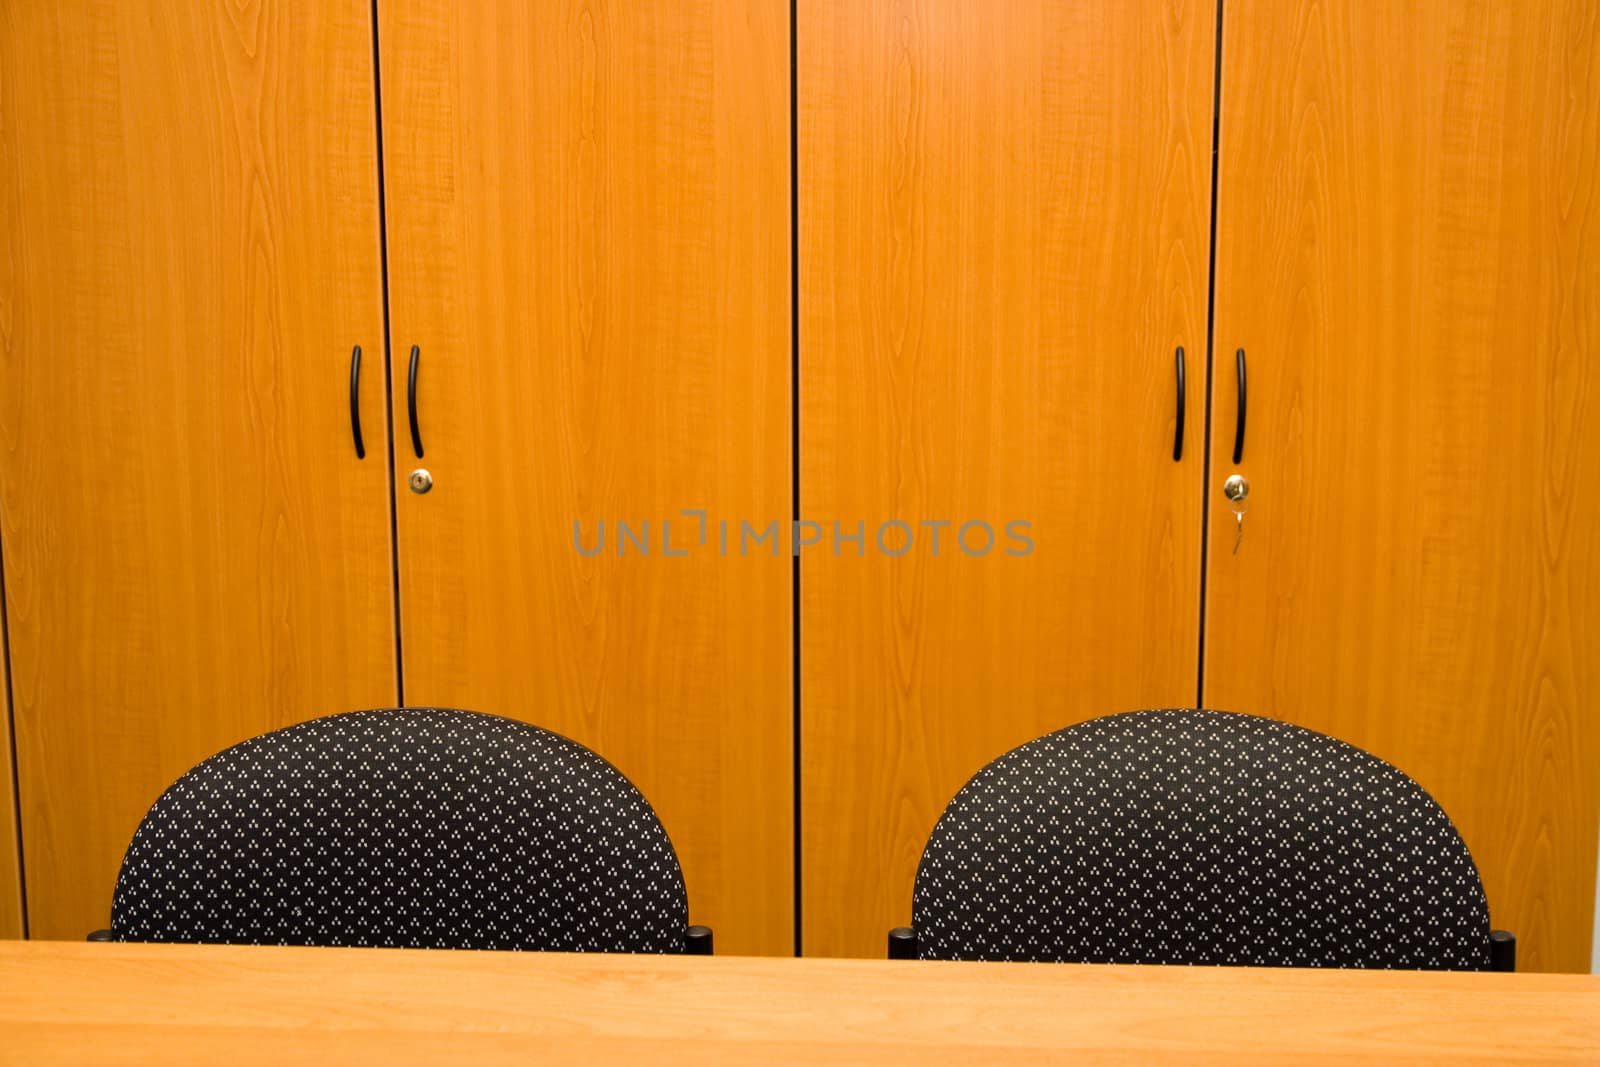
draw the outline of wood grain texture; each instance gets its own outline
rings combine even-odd
[[[392,586],[382,394],[382,318],[369,5],[365,2],[127,4],[78,1],[0,4],[0,505],[31,934],[74,938],[105,924],[122,852],[145,810],[182,771],[225,746],[292,721],[395,700]],[[364,393],[368,460],[355,460],[347,408],[351,345],[368,351]]]
[[[1426,5],[1230,0],[1226,8],[1219,201],[1213,471],[1204,700],[1211,706],[1279,716],[1360,745],[1411,774],[1452,815],[1480,865],[1495,922],[1519,935],[1519,966],[1540,970],[1588,969],[1600,804],[1600,234],[1600,9],[1582,0]],[[1249,433],[1241,468],[1253,485],[1242,550],[1231,556],[1233,519],[1221,499],[1235,410],[1232,353],[1242,345],[1249,355]]]
[[[801,270],[801,515],[828,524],[825,543],[802,557],[803,932],[807,954],[883,955],[886,928],[908,921],[915,863],[943,805],[983,763],[1027,739],[1102,714],[1195,701],[1214,14],[1201,5],[804,1],[798,6]],[[969,555],[953,543],[963,522],[1031,522],[1032,553]],[[1182,462],[1173,462],[1176,347],[1189,349],[1188,438]],[[897,559],[876,551],[872,531],[889,519],[913,524],[918,541]],[[847,532],[868,523],[868,553],[832,550],[832,522]],[[937,558],[927,522],[948,521]]]
[[[429,496],[401,492],[398,507],[406,701],[458,706],[527,720],[587,744],[623,770],[658,810],[685,867],[692,920],[714,926],[719,952],[793,952],[791,561],[765,553],[719,555],[718,520],[759,525],[788,518],[790,505],[787,7],[779,0],[538,3],[389,0],[379,6],[395,369],[413,344],[420,345],[419,408],[426,459],[417,461],[403,433],[396,448],[397,476],[426,465],[436,481]],[[650,554],[618,554],[617,521],[649,525]],[[591,550],[603,522],[605,550],[588,557],[575,550],[574,523]],[[403,375],[396,375],[395,424],[406,419]],[[705,541],[684,508],[708,512]],[[663,555],[663,521],[670,525],[673,556]]]
[[[1217,1065],[1300,1063],[1332,1064],[1593,1063],[1600,1054],[1600,977],[1258,969],[617,956],[431,951],[18,942],[0,945],[0,1063],[342,1063],[540,1063],[826,1064],[1087,1063]]]

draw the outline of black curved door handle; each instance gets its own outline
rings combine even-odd
[[[1247,382],[1245,349],[1239,348],[1236,354],[1237,400],[1236,430],[1232,458],[1233,464],[1239,464],[1242,460],[1246,429],[1247,411]]]
[[[1185,352],[1183,346],[1178,346],[1176,350],[1176,419],[1172,458],[1176,462],[1181,460],[1185,433],[1186,413],[1186,381]]]
[[[355,452],[358,459],[364,459],[365,455],[364,441],[360,421],[359,388],[360,379],[361,347],[357,345],[352,348],[350,364],[349,389],[349,407],[351,428]]]
[[[408,403],[409,425],[414,452],[417,458],[423,458],[424,452],[420,431],[417,402],[417,391],[420,355],[420,347],[414,344],[411,349],[408,378]]]

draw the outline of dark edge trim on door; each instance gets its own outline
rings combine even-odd
[[[378,0],[372,0],[370,7],[374,93],[375,139],[383,320],[384,385],[384,409],[386,416],[389,498],[389,527],[391,543],[391,580],[392,618],[395,660],[395,705],[405,707],[398,528],[396,498],[392,357],[387,214],[381,85],[381,63]]]
[[[790,241],[791,337],[790,368],[791,468],[791,532],[801,517],[800,448],[800,362],[799,185],[797,0],[789,0],[789,22]],[[793,886],[794,956],[803,956],[802,726],[801,683],[801,565],[798,551],[792,554],[791,608],[792,612],[792,678]]]
[[[1217,227],[1219,192],[1220,121],[1223,66],[1224,0],[1217,0],[1215,21],[1211,171],[1210,226],[1206,344],[1205,404],[1204,432],[1202,437],[1203,469],[1200,491],[1202,498],[1200,537],[1200,554],[1196,693],[1195,708],[1205,707],[1205,679],[1208,582],[1210,486],[1212,449],[1212,403],[1216,315]]]
[[[6,726],[10,748],[9,757],[11,765],[13,818],[9,827],[0,828],[0,834],[9,834],[9,841],[0,842],[0,847],[9,847],[15,850],[18,885],[18,906],[20,913],[22,938],[27,939],[30,935],[25,858],[23,843],[23,815],[19,759],[16,735],[16,709],[13,690],[14,675],[10,644],[9,623],[9,603],[6,584],[3,546],[0,546],[0,639],[5,660],[5,697]]]

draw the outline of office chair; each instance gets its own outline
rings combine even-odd
[[[115,889],[110,930],[89,935],[94,940],[710,954],[711,930],[687,925],[686,891],[675,851],[649,803],[619,771],[583,745],[523,722],[463,710],[406,708],[355,712],[320,718],[256,737],[213,756],[186,773],[158,799],[132,837]]]
[[[1277,720],[1215,711],[1152,710],[1094,719],[1028,742],[985,765],[952,799],[929,838],[915,878],[912,927],[889,932],[890,958],[1481,970],[1514,970],[1515,938],[1490,928],[1487,903],[1474,861],[1446,814],[1422,788],[1395,767],[1331,737]]]

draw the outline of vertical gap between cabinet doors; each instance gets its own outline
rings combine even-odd
[[[395,705],[405,707],[401,612],[395,460],[389,278],[383,125],[381,91],[382,84],[378,0],[372,0],[370,5],[378,217],[383,329],[384,375],[384,407],[386,422],[389,522],[391,566],[390,570],[395,672]]]
[[[5,675],[6,728],[8,733],[13,811],[12,824],[3,831],[12,836],[7,846],[15,849],[18,884],[18,903],[21,921],[21,936],[26,940],[29,936],[29,918],[22,830],[22,799],[20,789],[20,771],[15,722],[16,712],[13,690],[13,670],[9,634],[9,620],[5,573],[3,546],[0,546],[0,643],[3,647]]]
[[[790,217],[791,348],[790,363],[791,531],[795,530],[801,511],[800,466],[800,356],[799,181],[797,35],[797,0],[789,0],[789,63]],[[794,956],[803,956],[802,866],[803,862],[801,754],[802,738],[801,683],[801,575],[799,553],[791,555],[792,715],[793,842],[793,896]]]
[[[1200,555],[1198,620],[1196,709],[1205,707],[1205,680],[1209,542],[1212,412],[1216,309],[1217,233],[1223,33],[1223,16],[1224,0],[1217,0],[1215,21],[1209,239],[1205,393],[1205,413],[1202,440],[1203,470],[1201,489],[1202,503],[1200,534]]]

